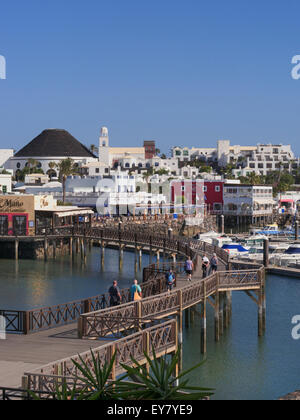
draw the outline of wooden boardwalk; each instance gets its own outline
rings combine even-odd
[[[27,375],[27,383],[31,389],[55,389],[57,376],[65,378],[74,376],[74,367],[71,360],[75,355],[82,354],[90,359],[90,348],[94,349],[102,360],[110,360],[115,351],[117,355],[114,368],[117,374],[121,363],[130,363],[132,355],[138,360],[143,360],[145,351],[150,355],[153,345],[161,356],[166,352],[173,353],[178,347],[182,349],[182,321],[183,313],[196,305],[201,303],[201,352],[206,353],[206,308],[208,303],[215,309],[215,333],[217,342],[223,330],[223,312],[228,323],[231,310],[231,291],[242,290],[259,306],[259,335],[264,334],[265,320],[264,267],[241,263],[234,263],[229,260],[229,255],[223,250],[201,242],[181,237],[153,236],[135,232],[125,232],[118,230],[93,228],[87,231],[61,230],[58,234],[70,238],[70,258],[76,249],[74,245],[75,239],[84,261],[86,254],[87,241],[98,241],[102,248],[111,244],[118,244],[121,253],[127,246],[134,246],[137,253],[149,248],[150,257],[160,253],[172,255],[173,263],[163,264],[153,264],[144,269],[143,300],[139,302],[130,302],[129,289],[121,292],[124,304],[119,307],[108,308],[108,298],[107,294],[84,300],[26,312],[2,311],[9,325],[26,335],[8,335],[6,340],[0,341],[0,386],[12,387],[21,386],[21,376]],[[221,272],[202,281],[201,258],[204,254],[211,256],[215,252],[219,256]],[[176,256],[192,257],[196,265],[192,283],[188,282],[183,270],[183,263],[176,263]],[[166,293],[165,272],[170,268],[177,268],[177,287],[172,293]],[[131,333],[122,339],[113,339],[116,325],[122,323],[122,328],[117,331],[127,331]],[[145,322],[155,319],[160,320],[145,328]],[[77,332],[82,337],[90,340],[81,340],[77,338]],[[66,326],[61,325],[66,322],[75,322]]]
[[[84,352],[101,345],[101,343],[106,344],[109,340],[93,341],[79,340],[77,337],[77,324],[65,326],[29,335],[20,335],[8,334],[6,340],[0,340],[0,386],[5,387],[21,387],[21,379],[25,372],[34,370],[40,366],[47,364],[55,360],[60,360],[75,354]]]
[[[107,344],[113,341],[109,339],[85,340],[78,340],[77,323],[71,324],[32,334],[27,335],[15,334],[7,334],[7,340],[0,340],[0,387],[9,387],[16,388],[21,387],[21,382],[24,372],[30,372],[34,371],[41,366],[50,364],[53,361],[67,358],[73,355],[80,354]],[[185,275],[179,275],[177,279],[177,289],[183,288],[189,284]]]

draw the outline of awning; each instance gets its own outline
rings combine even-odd
[[[72,210],[60,211],[54,212],[54,215],[60,218],[71,216],[75,216],[79,215],[84,216],[89,215],[93,215],[94,213],[94,211],[89,209],[75,209],[77,210]]]

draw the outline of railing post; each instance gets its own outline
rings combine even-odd
[[[80,316],[78,320],[77,329],[78,334],[78,338],[81,339],[84,337],[84,320],[82,316]]]
[[[144,350],[146,354],[150,357],[150,351],[151,353],[150,344],[150,334],[149,332],[145,332],[144,335]],[[148,374],[150,371],[150,366],[148,362],[146,362],[146,370]]]
[[[137,331],[141,331],[142,329],[141,325],[142,321],[142,301],[137,301],[135,304],[135,309],[137,321],[137,326],[136,324],[137,330]]]
[[[116,380],[116,356],[114,362],[113,364],[111,376],[111,380],[114,381]],[[111,362],[113,357],[115,356],[113,355],[116,355],[116,345],[114,344],[112,344],[111,348],[110,361],[108,362]]]
[[[23,314],[23,331],[24,335],[28,335],[30,330],[30,315],[29,311],[25,311]]]
[[[91,312],[91,303],[90,299],[86,299],[85,301],[84,299],[83,306],[83,313],[86,314]]]

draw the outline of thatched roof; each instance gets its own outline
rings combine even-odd
[[[71,157],[92,158],[96,157],[90,150],[76,139],[66,130],[54,129],[49,129],[44,131],[35,138],[17,153],[14,157],[24,157],[28,158],[45,157],[55,157],[64,158]]]

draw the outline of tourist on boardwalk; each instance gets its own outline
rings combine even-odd
[[[203,278],[206,278],[207,276],[209,265],[210,265],[209,260],[205,254],[202,260],[202,264]]]
[[[135,278],[133,285],[132,285],[130,290],[131,296],[131,301],[138,301],[142,299],[142,290],[140,286],[139,287],[138,282]]]
[[[171,292],[174,286],[175,282],[175,276],[172,270],[169,270],[169,272],[167,272],[166,277],[166,281],[167,289],[170,293]]]
[[[209,274],[213,274],[217,272],[218,270],[218,259],[216,253],[214,253],[212,259],[211,257],[210,266],[210,270]]]
[[[190,257],[189,257],[186,262],[185,265],[185,269],[187,276],[188,281],[190,281],[192,280],[192,276],[194,268],[194,264]]]
[[[121,296],[117,281],[114,281],[108,292],[109,292],[110,298],[110,305],[111,307],[120,305],[122,299]]]

